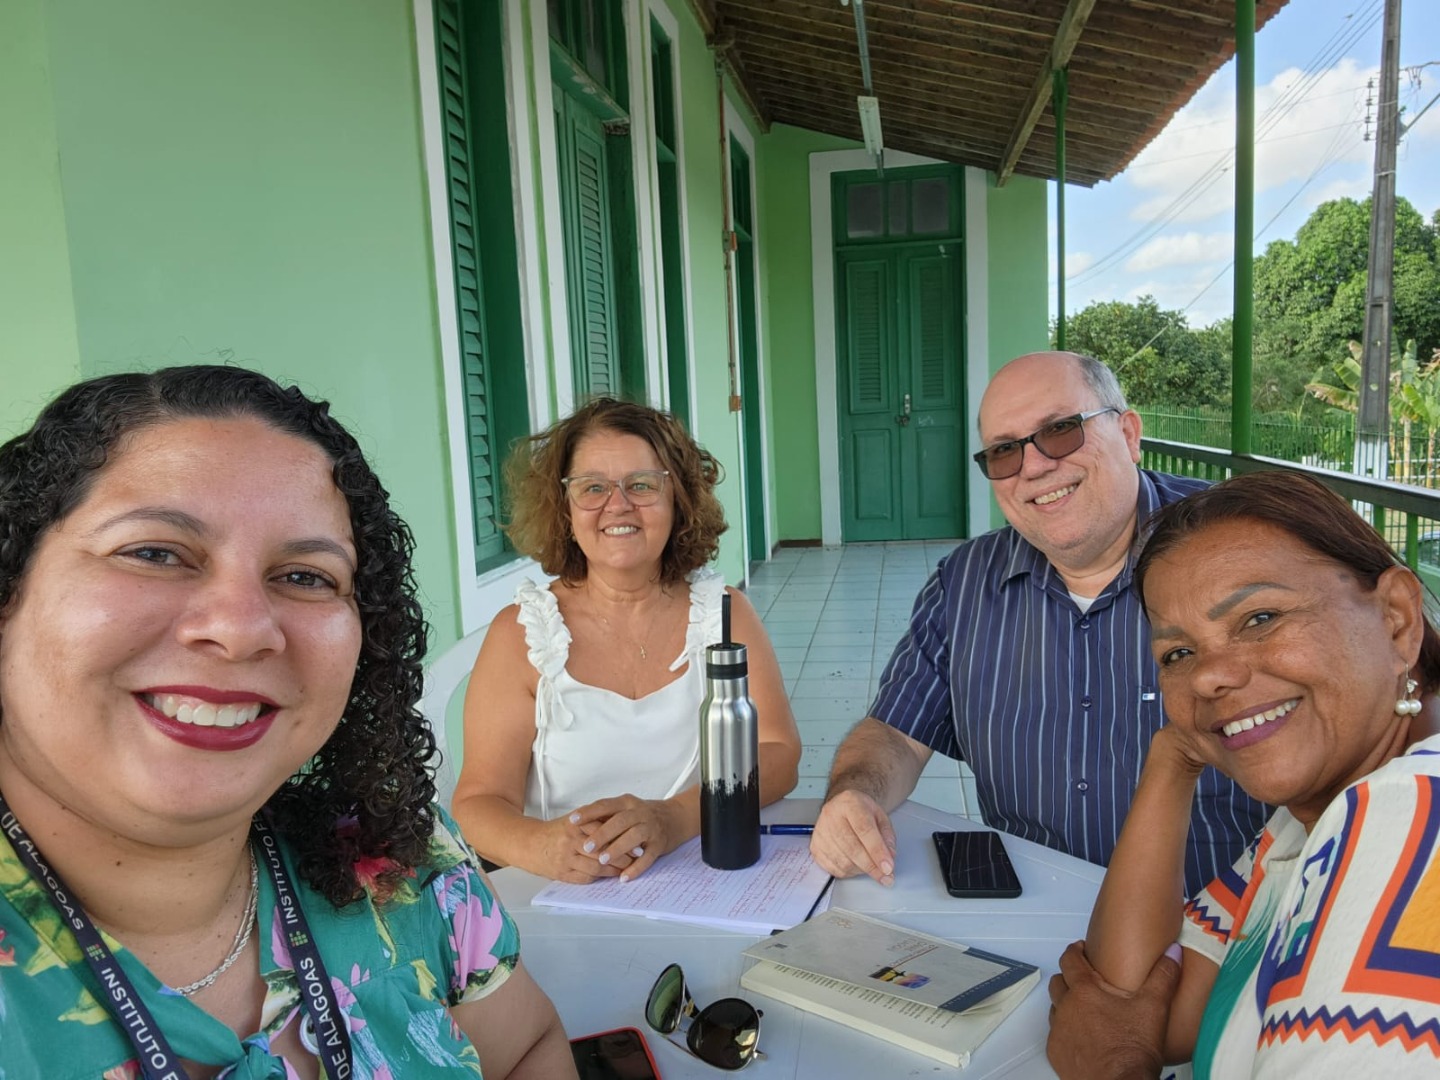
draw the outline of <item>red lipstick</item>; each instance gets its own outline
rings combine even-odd
[[[147,691],[147,693],[165,693],[195,697],[216,704],[263,701],[267,707],[254,721],[234,727],[203,726],[181,722],[167,716],[137,693],[134,697],[148,722],[164,735],[185,746],[206,751],[232,751],[246,748],[258,742],[268,731],[278,713],[273,704],[260,697],[243,694],[235,695],[202,688],[167,688],[162,691]]]

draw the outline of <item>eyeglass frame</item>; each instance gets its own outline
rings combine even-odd
[[[678,963],[671,963],[664,968],[656,978],[647,996],[644,1011],[646,1024],[652,1030],[702,1063],[726,1072],[738,1072],[766,1056],[759,1048],[760,1028],[764,1012],[749,1002],[737,997],[721,998],[702,1008],[697,1006],[688,986],[683,969]],[[705,1059],[689,1044],[694,1025],[709,1009],[734,1001],[749,1008],[755,1014],[755,1028],[754,1047],[744,1061],[733,1069]],[[675,1013],[675,1023],[667,1031],[651,1019],[652,1006],[656,993],[672,969],[677,973],[680,983],[679,1006]],[[677,1032],[685,1037],[682,1041],[675,1038]]]
[[[569,501],[578,508],[586,511],[603,509],[618,488],[623,498],[631,506],[653,506],[663,495],[671,474],[667,469],[640,469],[626,474],[617,481],[597,474],[577,474],[561,478],[560,482]],[[593,507],[585,507],[580,504],[570,486],[576,480],[589,480],[602,481],[608,485],[602,501]],[[642,475],[651,475],[660,476],[661,480],[654,499],[647,501],[637,501],[630,492],[625,490],[625,484],[634,477]]]
[[[1079,451],[1085,445],[1084,426],[1087,421],[1107,413],[1123,414],[1126,410],[1112,405],[1086,412],[1070,414],[1052,419],[1029,435],[1019,439],[1005,439],[984,448],[971,456],[986,478],[993,481],[1013,478],[1024,469],[1024,449],[1026,445],[1033,445],[1037,451],[1050,460],[1061,460]],[[1072,449],[1058,455],[1050,455],[1035,439],[1054,426],[1068,421],[1077,422],[1081,433],[1080,442]],[[987,454],[996,447],[1012,444],[1018,448],[1019,463],[1015,471],[998,477],[992,476],[987,466]]]

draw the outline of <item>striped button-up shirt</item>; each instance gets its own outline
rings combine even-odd
[[[942,754],[965,761],[975,773],[981,812],[992,826],[1102,865],[1108,863],[1132,798],[1151,737],[1165,723],[1147,619],[1132,584],[1134,554],[1083,614],[1046,557],[1009,526],[962,544],[942,561],[917,598],[909,628],[887,665],[870,714]],[[1269,811],[1213,768],[1206,768],[1198,784],[1186,854],[1186,891],[1194,894],[1234,860],[1263,825]],[[1141,470],[1136,520],[1144,522],[1156,509],[1204,486],[1204,482]]]

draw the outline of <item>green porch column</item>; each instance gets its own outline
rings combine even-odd
[[[1232,424],[1231,451],[1237,454],[1252,454],[1253,275],[1254,197],[1254,157],[1255,135],[1254,106],[1255,65],[1254,44],[1256,16],[1254,0],[1236,0],[1236,73],[1237,95],[1234,233],[1234,308],[1232,350]]]
[[[1060,350],[1066,350],[1066,323],[1065,266],[1066,258],[1065,237],[1066,131],[1065,127],[1068,102],[1068,67],[1053,71],[1052,104],[1055,122],[1055,164],[1057,183],[1057,302],[1056,347]]]

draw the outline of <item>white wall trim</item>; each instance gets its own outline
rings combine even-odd
[[[551,422],[551,372],[548,356],[549,328],[547,324],[546,283],[542,274],[541,206],[537,198],[538,188],[534,147],[537,134],[535,122],[523,105],[528,99],[528,66],[525,62],[528,14],[521,0],[504,0],[503,21],[506,38],[505,56],[507,96],[506,109],[511,151],[511,179],[515,202],[514,213],[519,261],[520,289],[531,431],[541,430]],[[553,134],[548,144],[553,148]]]
[[[964,171],[966,306],[966,354],[967,420],[978,432],[978,410],[980,401],[990,377],[988,334],[988,179],[985,170],[967,166]],[[990,507],[991,485],[967,454],[968,471],[967,498],[968,536],[977,537],[991,528]]]
[[[644,0],[626,0],[624,12],[628,64],[630,135],[636,216],[636,237],[640,286],[641,325],[645,362],[646,399],[652,404],[663,407],[666,396],[663,339],[664,320],[659,227],[658,181],[653,138],[653,99],[651,86],[649,12]]]
[[[539,235],[549,269],[548,281],[542,286],[547,290],[551,356],[550,370],[554,381],[554,398],[558,417],[568,415],[576,406],[566,284],[564,235],[549,50],[548,11],[546,0],[506,0],[525,4],[530,22],[531,89],[534,112],[535,140],[529,160],[536,169],[535,181],[539,192],[536,221],[544,223]]]
[[[688,186],[685,182],[683,106],[679,59],[680,26],[677,19],[663,0],[650,0],[649,13],[661,26],[670,43],[672,94],[675,113],[674,151],[677,161],[682,297],[684,311],[687,384],[686,412],[690,419],[692,436],[700,439],[695,427],[698,421],[698,399],[696,391],[693,275],[689,272],[694,263],[690,251],[690,228],[688,208]],[[664,405],[673,411],[674,406],[669,397],[663,294],[659,297],[660,355],[661,380]],[[649,27],[647,19],[645,45],[645,67],[649,69]],[[657,173],[653,180],[656,201],[654,209],[655,221],[659,221]],[[650,169],[657,169],[652,154]],[[657,258],[657,264],[663,268],[663,260]]]
[[[470,477],[450,229],[449,194],[435,42],[434,10],[431,0],[414,0],[418,88],[421,111],[424,171],[429,205],[448,461],[457,563],[455,581],[463,636],[488,623],[499,609],[511,602],[516,585],[524,576],[534,576],[539,570],[531,560],[519,558],[479,576],[470,568],[474,549],[473,500]],[[531,426],[537,429],[549,422],[549,377],[538,342],[545,341],[539,267],[533,173],[519,164],[532,162],[530,129],[516,103],[526,101],[524,64],[517,62],[524,54],[524,15],[520,0],[506,0],[502,15],[505,37],[508,130],[512,154],[512,185],[516,195],[515,216],[521,285],[522,329]]]
[[[722,162],[726,177],[731,176],[730,137],[734,138],[744,150],[749,160],[752,250],[754,264],[752,305],[755,313],[757,381],[756,387],[743,387],[743,368],[737,306],[734,360],[741,375],[743,394],[754,394],[754,404],[761,418],[759,456],[765,479],[762,484],[763,528],[767,551],[773,544],[775,530],[772,500],[774,486],[768,432],[764,419],[769,415],[766,388],[766,364],[761,303],[763,292],[761,278],[761,245],[762,227],[760,222],[755,139],[727,93],[724,100],[726,129],[725,152]],[[749,545],[751,524],[748,515],[748,485],[746,477],[747,455],[742,411],[736,415],[741,462],[742,504],[745,508],[744,563],[748,585],[750,560]],[[738,290],[738,274],[734,278],[734,287]],[[732,206],[734,194],[730,191]]]
[[[865,150],[839,150],[810,154],[810,195],[812,246],[812,268],[821,521],[822,543],[828,546],[842,543],[842,513],[838,432],[837,373],[837,348],[835,339],[834,268],[831,181],[833,173],[874,168],[873,158]],[[939,164],[938,160],[897,151],[886,151],[885,164],[892,168]]]

